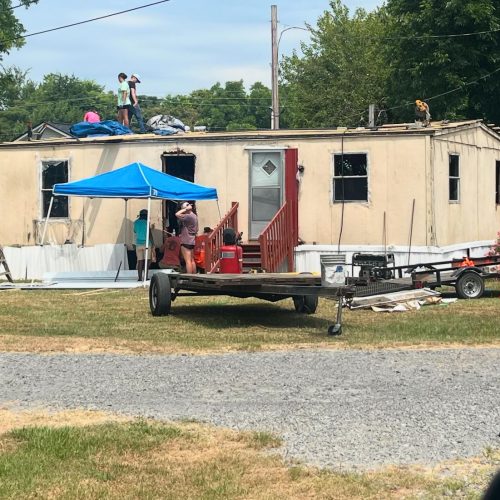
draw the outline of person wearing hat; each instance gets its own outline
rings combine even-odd
[[[136,84],[141,82],[140,76],[136,73],[133,73],[130,78],[128,82],[129,87],[130,91],[130,95],[131,105],[128,110],[128,114],[129,122],[131,122],[132,117],[136,116],[135,117],[138,123],[141,133],[146,133],[145,129],[144,122],[138,99],[136,88]]]
[[[194,252],[196,237],[198,230],[198,220],[197,216],[193,211],[192,205],[188,202],[183,202],[179,211],[175,214],[178,220],[182,222],[182,229],[180,233],[181,245],[181,253],[186,265],[186,272],[190,274],[196,274],[197,270],[196,267],[196,263],[194,259]]]
[[[143,274],[145,266],[146,250],[147,224],[148,212],[145,208],[139,211],[138,217],[134,223],[135,245],[137,260],[138,281],[143,281]],[[148,251],[148,260],[151,261],[152,251],[152,233],[150,229],[150,244]]]

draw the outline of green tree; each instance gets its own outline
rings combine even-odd
[[[291,127],[325,127],[341,125],[357,125],[366,118],[366,113],[370,103],[380,104],[385,97],[388,73],[382,49],[382,39],[385,32],[385,12],[382,8],[369,13],[362,9],[357,9],[352,16],[348,8],[339,0],[330,0],[330,10],[325,11],[319,19],[315,28],[309,26],[311,33],[311,41],[301,45],[302,56],[295,52],[292,56],[283,58],[281,65],[281,81],[282,87],[281,114],[284,123]]]
[[[48,121],[67,123],[75,123],[82,120],[84,112],[92,107],[96,108],[103,119],[115,119],[115,98],[112,93],[104,93],[104,87],[90,80],[82,80],[72,75],[46,74],[41,84],[37,84],[27,78],[26,74],[17,68],[12,68],[3,72],[3,80],[9,84],[0,94],[2,101],[3,110],[0,114],[0,134],[3,140],[11,139],[25,131],[29,122],[35,125],[41,122]]]
[[[391,38],[385,49],[390,74],[389,83],[390,105],[399,107],[393,111],[394,119],[405,120],[413,117],[413,106],[404,103],[445,94],[429,102],[433,118],[484,118],[500,123],[500,107],[491,104],[497,102],[500,91],[500,71],[471,85],[466,85],[500,69],[500,32],[461,37],[436,37],[434,35],[472,33],[500,29],[500,11],[498,0],[449,0],[445,2],[438,0],[387,0],[388,26],[387,36]],[[457,92],[446,93],[459,87]]]
[[[12,48],[20,48],[24,43],[22,36],[25,32],[24,27],[15,16],[15,10],[11,0],[0,0],[0,62],[3,58],[2,54],[6,53],[8,54]],[[18,5],[23,5],[27,7],[32,4],[37,3],[38,0],[22,0],[15,3]]]

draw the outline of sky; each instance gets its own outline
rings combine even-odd
[[[217,82],[243,79],[247,88],[256,80],[270,85],[271,38],[270,31],[271,3],[277,3],[280,31],[289,26],[315,25],[317,18],[330,6],[327,0],[189,0],[171,0],[165,3],[100,21],[28,38],[22,48],[4,56],[2,64],[6,66],[16,65],[29,72],[29,78],[39,82],[48,73],[72,74],[83,79],[90,79],[116,92],[118,72],[137,73],[141,76],[140,94],[163,96],[170,94],[187,93],[195,89],[206,88]],[[15,13],[29,33],[112,13],[150,3],[155,0],[40,0],[28,9],[18,8]],[[308,41],[307,31],[289,30],[283,36],[280,45],[280,55],[287,55],[300,47],[300,41]],[[381,4],[381,0],[343,0],[350,9],[361,7],[370,10]]]

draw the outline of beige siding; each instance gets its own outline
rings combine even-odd
[[[437,226],[437,243],[441,246],[453,244],[458,242],[492,240],[500,227],[500,207],[495,204],[495,163],[500,160],[500,149],[498,140],[480,127],[458,133],[434,138],[435,199]],[[449,202],[449,154],[458,154],[460,158],[460,202]]]
[[[344,153],[367,153],[369,174],[369,202],[345,203],[342,242],[346,245],[379,245],[383,243],[383,220],[386,213],[387,244],[408,245],[412,206],[415,198],[413,245],[447,245],[461,242],[491,239],[500,227],[500,210],[494,199],[495,160],[500,160],[500,141],[477,126],[464,132],[445,135],[431,139],[429,135],[395,134],[379,134],[344,137]],[[40,219],[40,166],[43,159],[70,160],[70,181],[85,178],[138,161],[161,170],[161,155],[178,149],[196,156],[195,182],[218,188],[220,211],[225,214],[233,201],[240,201],[239,224],[245,238],[248,234],[249,148],[298,148],[300,164],[304,165],[305,171],[299,190],[299,235],[306,243],[337,244],[342,220],[342,204],[332,202],[333,154],[342,152],[342,139],[340,135],[322,138],[275,138],[235,139],[225,138],[215,141],[187,138],[100,144],[83,141],[77,144],[42,144],[0,148],[0,243],[5,245],[18,244],[34,244],[37,223]],[[70,221],[55,221],[50,224],[48,240],[55,243],[71,240],[79,244],[82,240],[82,224],[85,219],[86,244],[132,242],[132,224],[139,210],[147,205],[147,200],[129,200],[127,208],[127,218],[124,222],[125,206],[123,200],[110,200],[70,198]],[[461,201],[457,204],[448,203],[448,155],[451,151],[460,154],[461,176]],[[212,201],[198,203],[201,227],[216,225],[219,219],[217,203]],[[161,202],[155,201],[152,206],[152,220],[156,227],[161,227]],[[155,242],[161,242],[161,232],[155,231]]]

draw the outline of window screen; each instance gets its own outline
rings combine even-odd
[[[459,155],[449,155],[449,201],[459,201],[460,197],[460,174]]]
[[[42,184],[41,188],[42,196],[42,217],[45,218],[47,217],[54,184],[68,182],[68,161],[44,161],[42,164]],[[55,196],[50,217],[61,218],[65,218],[69,217],[68,202],[68,198],[65,196]]]
[[[368,201],[368,186],[367,163],[367,154],[335,154],[334,161],[333,198],[333,202],[348,201]]]

